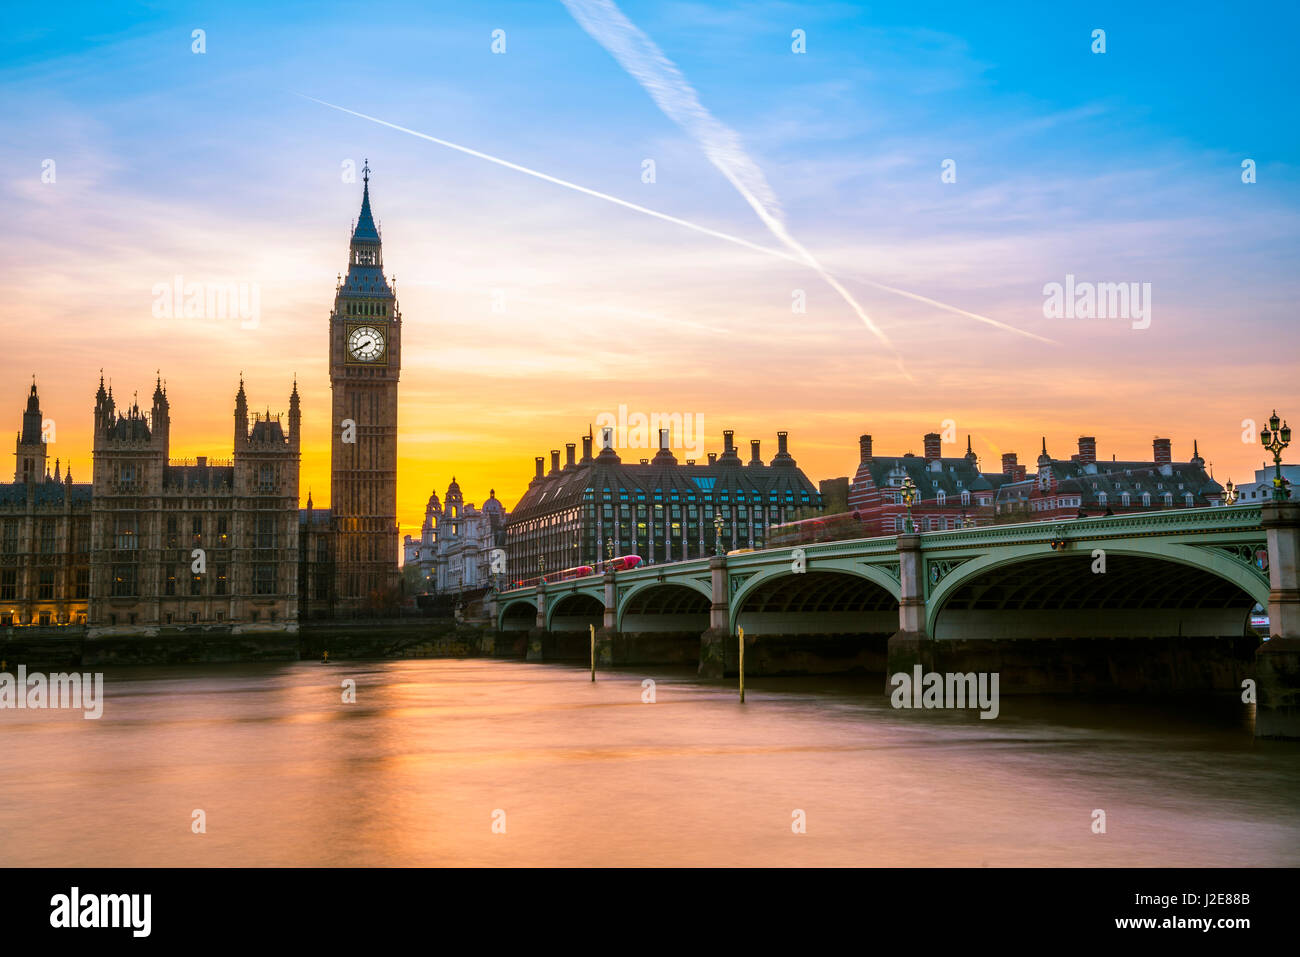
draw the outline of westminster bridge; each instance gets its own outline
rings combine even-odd
[[[857,671],[891,674],[918,666],[937,672],[997,671],[1003,693],[1256,691],[1258,735],[1300,737],[1300,586],[1297,581],[1300,503],[1269,503],[939,531],[787,547],[664,564],[503,591],[489,607],[503,639],[514,638],[530,660],[587,659],[590,627],[596,628],[598,662],[609,665],[697,662],[700,675],[717,678],[737,671],[739,633],[743,630],[748,674],[798,674]],[[1269,637],[1263,640],[1248,622],[1257,603],[1269,611]]]

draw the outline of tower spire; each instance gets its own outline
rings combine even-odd
[[[353,241],[366,241],[378,243],[380,239],[374,220],[371,209],[368,185],[370,171],[367,160],[363,170],[363,200],[361,210],[353,231]]]

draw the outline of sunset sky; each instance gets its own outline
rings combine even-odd
[[[328,317],[362,191],[343,169],[370,159],[372,200],[403,314],[398,510],[404,533],[417,532],[426,498],[456,476],[468,500],[481,504],[491,487],[510,508],[531,478],[533,457],[576,441],[602,411],[702,414],[710,452],[731,427],[746,459],[751,437],[772,457],[778,429],[791,432],[791,452],[813,480],[853,474],[859,434],[872,432],[878,453],[921,452],[921,436],[950,421],[991,471],[1006,450],[1031,463],[1045,434],[1050,453],[1067,458],[1080,434],[1096,435],[1099,457],[1150,458],[1152,436],[1172,437],[1175,460],[1189,459],[1194,438],[1219,479],[1249,480],[1264,455],[1242,424],[1278,412],[1300,421],[1297,118],[1296,6],[1179,3],[1177,26],[1135,4],[619,3],[618,8],[672,62],[716,127],[678,124],[627,68],[558,2],[36,5],[11,18],[0,41],[3,100],[0,421],[17,431],[32,373],[58,436],[50,451],[88,482],[93,399],[101,366],[120,400],[151,395],[156,369],[169,384],[173,457],[230,456],[234,394],[242,371],[252,408],[284,412],[296,373],[305,415],[302,491],[324,506],[329,493]],[[790,250],[714,162],[699,129],[734,130],[733,153],[767,182],[790,234],[861,306],[880,336],[812,266],[755,249]],[[1077,281],[1151,283],[1151,325],[1141,330],[1126,318],[1044,318],[1044,285]],[[260,321],[154,317],[154,287],[180,276],[187,282],[257,285]],[[314,102],[320,99],[725,235],[711,235]],[[192,30],[205,30],[206,53],[192,53]],[[792,52],[793,30],[804,30],[807,53]],[[493,30],[504,30],[505,53],[492,52]],[[941,182],[944,160],[955,163],[956,182]],[[1100,27],[1107,51],[1090,50]],[[1258,182],[1241,181],[1248,158]]]

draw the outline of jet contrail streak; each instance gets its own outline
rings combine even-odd
[[[297,96],[325,107],[369,121],[562,187],[570,189],[690,230],[803,266],[809,265],[804,259],[792,253],[770,247],[641,205],[474,149],[301,93],[294,92]],[[974,313],[922,296],[891,287],[863,277],[845,276],[851,279],[967,317],[1019,335],[1045,342],[1053,341],[982,315]]]
[[[674,63],[666,57],[654,42],[625,16],[611,0],[561,0],[573,17],[645,90],[663,113],[695,140],[710,161],[736,189],[768,229],[782,244],[795,253],[842,297],[869,330],[882,344],[894,351],[892,343],[843,285],[831,277],[806,247],[789,234],[778,200],[759,166],[745,150],[738,133],[715,118],[701,103],[697,93]],[[906,373],[895,351],[900,371]]]

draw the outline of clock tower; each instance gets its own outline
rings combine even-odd
[[[376,609],[395,599],[400,582],[398,566],[399,538],[396,513],[397,395],[400,366],[400,316],[395,293],[383,273],[381,237],[372,216],[368,187],[369,167],[366,163],[361,211],[351,237],[348,272],[339,281],[329,326],[330,372],[332,396],[331,505],[335,529],[335,595],[337,612]]]

